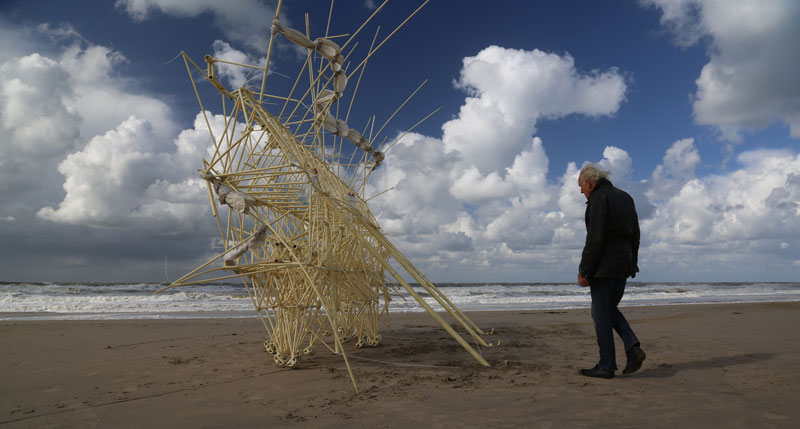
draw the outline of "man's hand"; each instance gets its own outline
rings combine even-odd
[[[585,287],[589,286],[589,281],[585,278],[579,273],[578,272],[578,277],[577,277],[579,285],[583,287]]]

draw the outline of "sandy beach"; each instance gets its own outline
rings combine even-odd
[[[355,393],[342,358],[323,349],[303,360],[298,370],[278,369],[263,348],[264,332],[258,319],[146,320],[125,321],[0,321],[0,427],[355,427],[645,427],[795,427],[800,419],[800,303],[751,304],[632,307],[624,310],[649,356],[640,372],[606,381],[576,375],[579,368],[592,366],[598,357],[588,310],[548,311],[478,312],[468,314],[483,330],[495,330],[487,339],[501,342],[499,347],[480,349],[492,368],[483,368],[425,313],[392,315],[390,327],[382,329],[383,344],[376,348],[346,347],[360,392]],[[624,354],[618,341],[618,364],[624,366]]]

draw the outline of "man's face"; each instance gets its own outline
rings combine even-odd
[[[578,182],[581,192],[586,198],[588,200],[590,195],[594,188],[594,185],[590,180],[582,181],[579,177]]]

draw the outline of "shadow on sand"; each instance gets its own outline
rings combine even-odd
[[[751,353],[732,356],[717,357],[704,360],[692,361],[672,364],[668,363],[663,363],[654,368],[648,368],[631,375],[631,377],[650,378],[668,378],[673,376],[680,371],[689,370],[700,370],[733,366],[759,362],[771,359],[775,356],[773,353]]]

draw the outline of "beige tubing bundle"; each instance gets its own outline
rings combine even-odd
[[[259,92],[247,87],[228,91],[215,77],[214,64],[224,61],[206,56],[207,68],[203,70],[183,53],[187,70],[196,69],[234,105],[226,107],[224,129],[212,128],[194,79],[193,83],[214,144],[204,161],[199,175],[206,181],[211,209],[218,223],[223,251],[167,287],[240,279],[267,332],[265,347],[277,365],[292,368],[319,346],[342,355],[356,390],[357,388],[343,344],[350,341],[358,348],[380,344],[379,324],[384,318],[388,325],[389,281],[396,283],[425,309],[456,341],[482,365],[489,366],[481,354],[418,294],[408,281],[416,283],[478,347],[490,345],[480,336],[484,333],[443,294],[385,237],[364,199],[364,184],[373,170],[383,159],[383,153],[373,150],[369,139],[335,114],[345,92],[347,61],[339,46],[325,37],[312,40],[306,34],[281,26],[276,13],[269,47],[277,33],[308,49],[308,57],[288,97],[265,94],[266,72]],[[343,147],[346,139],[374,157],[374,163],[353,160],[355,151]],[[293,93],[302,91],[300,75],[308,73],[309,86],[301,97],[293,98]],[[316,53],[328,61],[314,72],[312,65]],[[376,51],[374,44],[358,67],[362,74],[367,59]],[[284,102],[279,114],[266,109],[275,105],[275,99]],[[329,67],[334,73],[332,78],[325,75]],[[334,90],[325,88],[332,83]]]

